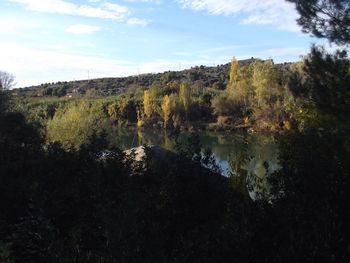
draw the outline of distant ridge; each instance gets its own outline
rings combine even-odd
[[[223,89],[226,87],[229,75],[230,63],[213,66],[196,66],[189,69],[178,71],[168,71],[161,73],[149,73],[125,77],[107,78],[71,81],[61,81],[53,83],[46,83],[39,85],[12,90],[17,96],[43,96],[47,90],[61,90],[60,94],[85,94],[88,89],[95,89],[98,94],[104,96],[115,95],[140,87],[149,87],[153,85],[165,85],[172,81],[188,82],[193,85],[194,84],[201,85],[207,88]],[[239,62],[241,66],[247,65],[257,59],[254,58],[250,58],[252,59],[240,60]]]

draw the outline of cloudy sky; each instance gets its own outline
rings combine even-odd
[[[17,87],[57,81],[105,77],[115,77],[170,70],[177,70],[198,65],[206,65],[211,66],[229,62],[233,56],[239,59],[254,57],[264,58],[272,58],[277,62],[294,61],[307,53],[311,42],[319,41],[301,33],[295,21],[297,15],[292,5],[282,0],[69,0],[0,0],[0,69],[13,73],[16,77]]]

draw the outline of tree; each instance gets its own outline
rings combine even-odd
[[[151,97],[150,92],[151,91],[147,90],[145,91],[144,92],[144,103],[143,101],[144,107],[144,111],[148,119],[149,118],[152,116],[153,110],[151,102]]]
[[[161,106],[163,113],[164,122],[164,126],[167,127],[169,126],[169,120],[171,120],[172,115],[176,106],[176,95],[174,94],[170,94],[172,95],[166,95],[163,99],[162,105]]]
[[[0,90],[5,90],[10,89],[14,86],[16,85],[15,80],[15,76],[5,71],[1,71],[0,69]]]
[[[182,104],[185,110],[186,114],[186,118],[187,118],[189,110],[191,103],[191,94],[190,87],[188,83],[182,83],[180,86],[180,94],[179,92],[180,101]]]
[[[321,38],[327,38],[331,42],[333,42],[339,45],[350,45],[350,0],[286,0],[293,3],[294,3],[300,16],[297,21],[302,27],[303,32],[308,33]]]
[[[53,90],[51,87],[47,87],[43,90],[42,95],[45,96],[52,96]]]
[[[240,68],[239,63],[236,58],[233,58],[231,61],[230,75],[229,84],[230,87],[234,85],[237,82],[238,78],[238,73]]]
[[[309,56],[305,59],[302,73],[296,71],[289,84],[294,94],[301,97],[306,101],[308,100],[315,105],[319,112],[325,113],[333,116],[337,118],[342,118],[343,121],[347,121],[350,108],[350,90],[349,86],[350,80],[350,61],[345,52],[341,52],[339,51],[334,54],[327,54],[323,48],[313,47]]]
[[[252,67],[250,65],[239,68],[238,62],[237,65],[238,67],[235,71],[231,65],[231,69],[232,81],[230,80],[231,85],[228,86],[228,91],[234,100],[240,103],[243,103],[247,108],[249,101],[251,101],[254,96],[254,92],[252,84]]]
[[[46,136],[48,141],[53,142],[60,142],[62,146],[68,149],[73,148],[77,149],[84,144],[87,143],[93,134],[100,135],[103,131],[107,131],[111,129],[110,124],[107,117],[102,110],[102,105],[98,103],[91,104],[90,102],[83,100],[81,102],[68,104],[57,109],[54,116],[47,124],[47,132]]]
[[[272,60],[268,60],[264,61],[258,61],[254,62],[253,67],[252,84],[255,89],[255,95],[258,106],[268,102],[272,99],[278,94],[279,88],[277,80],[277,75],[274,64]]]
[[[167,95],[163,98],[162,107],[164,122],[164,126],[166,127],[168,122],[170,118],[171,110],[171,101],[169,96]]]
[[[229,116],[233,115],[237,112],[240,105],[239,105],[230,97],[225,93],[223,93],[220,95],[215,97],[212,101],[212,106],[214,110],[214,114],[218,115],[219,116]]]
[[[53,88],[52,95],[59,97],[62,97],[66,95],[66,88],[63,86],[59,86],[61,87],[58,87],[54,89]]]

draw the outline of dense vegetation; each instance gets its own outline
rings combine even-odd
[[[234,130],[241,129],[253,131],[284,132],[295,129],[303,130],[308,123],[321,121],[326,115],[318,113],[317,106],[325,111],[328,107],[341,107],[338,105],[347,105],[347,95],[333,95],[333,90],[323,91],[322,95],[315,94],[307,94],[306,90],[312,92],[313,80],[310,80],[310,74],[318,74],[310,71],[322,69],[328,71],[332,74],[327,81],[332,81],[333,75],[338,74],[342,75],[338,82],[330,84],[344,89],[348,80],[346,76],[349,61],[345,53],[339,52],[333,56],[325,55],[323,50],[318,47],[314,47],[312,52],[300,62],[281,65],[275,65],[271,59],[265,61],[254,59],[241,62],[233,59],[226,73],[227,82],[222,89],[206,87],[202,81],[189,82],[170,77],[170,75],[176,76],[177,72],[168,72],[159,78],[163,80],[146,87],[138,87],[113,96],[105,96],[99,95],[99,90],[93,89],[88,89],[85,94],[60,97],[49,95],[41,96],[19,95],[15,97],[18,102],[18,110],[24,114],[29,122],[36,125],[46,137],[47,142],[59,141],[66,148],[76,148],[85,143],[92,133],[106,133],[110,136],[114,130],[122,126],[132,126],[140,128],[155,128],[173,130]],[[311,96],[323,96],[326,102],[314,101]],[[329,99],[333,99],[330,105],[326,105]],[[319,60],[326,60],[323,64]],[[318,82],[317,86],[324,85]],[[300,87],[308,85],[311,87]],[[343,91],[339,90],[336,94]]]
[[[200,67],[189,70],[186,74],[190,76],[198,74],[199,78],[195,77],[186,79],[179,77],[184,72],[166,72],[160,76],[152,75],[147,76],[155,78],[150,86],[133,86],[116,95],[105,96],[99,89],[89,88],[82,94],[69,91],[67,96],[60,96],[68,91],[63,88],[52,85],[48,88],[38,88],[36,92],[41,92],[41,96],[32,96],[28,90],[15,91],[19,111],[23,113],[28,121],[36,125],[46,136],[47,141],[60,141],[64,146],[77,147],[84,143],[93,130],[98,133],[105,132],[110,135],[112,130],[122,126],[132,126],[140,128],[164,128],[170,130],[228,130],[243,129],[258,130],[273,132],[288,131],[297,126],[302,126],[306,117],[299,112],[304,109],[308,108],[308,115],[313,106],[305,99],[294,95],[291,91],[294,87],[291,81],[296,74],[303,74],[301,69],[304,62],[280,65],[275,65],[272,60],[265,61],[254,59],[239,62],[233,59],[230,65],[225,66],[223,71],[215,72],[215,68]],[[220,76],[221,84],[214,79]]]
[[[300,63],[287,66],[288,70],[274,65],[272,61],[253,61],[243,66],[233,59],[225,89],[207,96],[196,95],[190,83],[180,81],[173,86],[155,86],[126,93],[116,97],[101,97],[91,92],[80,98],[12,98],[10,92],[1,87],[0,100],[0,263],[29,262],[91,263],[104,262],[348,262],[350,255],[349,221],[350,157],[350,63],[345,50],[330,54],[319,47],[313,47],[309,55]],[[218,174],[212,158],[201,154],[199,140],[193,135],[186,145],[177,145],[178,154],[146,147],[146,156],[136,163],[133,152],[128,155],[109,143],[108,130],[129,123],[141,126],[153,125],[177,131],[177,125],[187,127],[199,117],[193,117],[196,107],[208,109],[207,120],[215,116],[228,121],[239,122],[255,129],[284,130],[289,132],[276,135],[280,150],[279,169],[264,161],[255,174],[241,168],[251,157],[243,149],[232,158],[233,174],[227,178]],[[269,191],[256,191],[262,195],[253,199],[247,194],[260,186],[259,173],[266,171]]]
[[[81,95],[86,93],[89,89],[94,89],[98,95],[106,96],[119,94],[128,91],[132,92],[143,87],[149,87],[157,84],[163,86],[172,81],[188,82],[194,85],[217,89],[223,89],[226,85],[228,78],[229,64],[212,67],[198,66],[187,70],[177,71],[168,71],[163,73],[153,74],[143,74],[121,78],[113,78],[93,79],[77,81],[51,83],[47,83],[37,86],[33,86],[15,90],[18,95],[29,96],[56,96],[60,97],[69,94]],[[249,63],[250,60],[241,61],[242,64]]]

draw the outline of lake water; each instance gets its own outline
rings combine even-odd
[[[197,132],[202,146],[202,150],[211,149],[216,161],[221,169],[223,174],[227,176],[234,175],[243,170],[247,171],[248,175],[254,176],[257,178],[263,178],[280,168],[278,162],[278,147],[274,139],[271,135],[225,132]],[[143,145],[153,145],[160,146],[169,150],[175,151],[175,137],[165,130],[157,129],[149,130],[127,129],[116,129],[112,137],[112,141],[121,149],[127,149]],[[183,132],[178,135],[178,140],[184,145],[192,133],[187,132]]]

